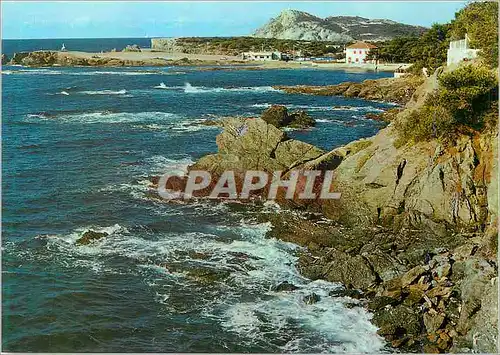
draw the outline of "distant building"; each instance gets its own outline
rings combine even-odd
[[[275,52],[246,52],[242,53],[242,59],[245,60],[268,61],[275,60],[281,60],[282,58],[282,53],[277,51],[273,51]]]
[[[376,46],[365,42],[359,41],[347,47],[345,51],[346,55],[345,62],[349,64],[362,64],[371,63],[375,64],[375,60],[368,60],[367,57],[371,50],[376,49]]]
[[[464,40],[451,41],[447,53],[447,64],[448,66],[455,63],[459,63],[465,60],[470,60],[476,58],[478,50],[469,48],[469,39],[466,33]]]

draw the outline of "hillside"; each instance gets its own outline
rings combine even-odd
[[[267,24],[253,32],[253,37],[318,41],[349,42],[355,40],[384,41],[401,36],[418,35],[424,32],[427,28],[416,26],[408,25],[385,19],[369,19],[361,17],[343,16],[335,16],[324,18],[324,19],[305,12],[294,10],[283,10],[277,18],[272,18]]]

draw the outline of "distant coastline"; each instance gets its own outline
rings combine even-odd
[[[135,66],[233,66],[240,69],[254,70],[265,69],[284,69],[313,68],[333,70],[342,70],[358,72],[371,71],[384,71],[393,72],[399,68],[408,64],[393,63],[373,65],[357,65],[341,63],[317,63],[310,61],[305,62],[293,61],[243,61],[239,56],[231,56],[208,54],[194,54],[153,51],[146,48],[139,52],[101,52],[65,51],[39,51],[17,52],[12,57],[8,57],[2,64],[7,65],[11,64],[37,67],[42,66],[81,66],[112,67]]]

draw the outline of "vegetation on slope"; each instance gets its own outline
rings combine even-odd
[[[186,52],[195,52],[214,53],[230,55],[238,55],[243,52],[252,51],[269,51],[276,50],[284,52],[291,51],[301,51],[304,56],[322,56],[328,53],[335,53],[339,57],[343,57],[343,47],[334,48],[335,43],[331,42],[321,41],[287,40],[271,38],[241,37],[186,37],[177,39],[177,45],[186,48]]]
[[[464,65],[453,71],[445,73],[439,76],[439,88],[428,96],[423,106],[413,111],[407,116],[402,117],[394,123],[399,135],[398,144],[403,144],[409,142],[416,142],[429,140],[435,138],[442,140],[451,139],[458,133],[482,131],[496,127],[498,119],[498,82],[495,73],[484,65],[469,64]]]

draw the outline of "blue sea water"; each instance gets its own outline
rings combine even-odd
[[[270,225],[254,222],[250,212],[225,205],[205,202],[185,205],[164,203],[155,198],[149,187],[149,177],[183,169],[204,154],[216,151],[215,138],[220,129],[192,124],[206,118],[235,115],[257,116],[271,104],[283,104],[292,109],[304,109],[319,121],[314,129],[287,132],[290,136],[330,149],[377,132],[383,124],[365,118],[366,113],[380,111],[386,104],[349,98],[288,94],[272,89],[271,85],[330,84],[388,76],[381,73],[353,73],[310,69],[294,70],[232,70],[203,71],[195,67],[137,68],[40,68],[4,67],[2,75],[3,187],[2,254],[2,342],[4,351],[73,352],[79,351],[110,352],[373,352],[383,350],[384,343],[369,320],[370,316],[362,307],[347,308],[345,299],[326,296],[337,284],[303,278],[295,267],[299,246],[264,237]],[[87,246],[76,245],[75,240],[90,229],[109,233],[108,237]],[[225,276],[214,283],[204,283],[191,277],[194,269]],[[301,288],[292,292],[274,292],[271,287],[288,280]],[[301,299],[312,292],[323,297],[314,305],[306,305]]]
[[[143,48],[151,48],[151,39],[142,37],[143,38],[102,38],[90,39],[84,38],[80,39],[76,38],[64,39],[65,38],[57,39],[6,39],[2,40],[2,53],[7,55],[9,58],[16,52],[44,50],[60,50],[63,44],[64,44],[67,50],[74,51],[94,52],[109,51],[115,48],[120,51],[128,45],[136,44]]]

